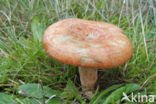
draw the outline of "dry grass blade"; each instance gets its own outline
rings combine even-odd
[[[119,20],[118,26],[120,26],[120,22],[122,15],[125,3],[126,0],[123,0],[122,8],[121,8]]]
[[[123,75],[124,77],[127,70],[127,63],[126,63],[123,69]]]
[[[141,21],[142,34],[144,43],[145,50],[146,52],[147,60],[149,63],[149,58],[147,46],[146,41],[144,29],[144,26],[142,17],[142,13],[141,9],[140,4],[138,4],[140,17]]]
[[[33,98],[37,103],[42,104],[39,100],[33,97]]]
[[[145,41],[147,42],[156,41],[156,39],[149,39],[147,40]]]
[[[45,95],[43,87],[43,84],[41,80],[39,80],[42,90],[43,102],[43,104],[45,104]]]
[[[0,84],[1,87],[12,87],[17,86],[19,85],[14,83],[10,83],[8,84]]]
[[[141,89],[145,87],[146,86],[148,82],[155,78],[156,78],[156,74],[155,74],[151,76],[142,84]]]

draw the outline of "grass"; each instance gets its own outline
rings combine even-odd
[[[76,88],[81,94],[79,78],[77,67],[63,64],[52,59],[47,55],[45,51],[41,42],[37,42],[33,34],[38,34],[42,35],[45,28],[56,21],[71,17],[75,17],[90,20],[94,20],[98,21],[109,22],[118,26],[124,30],[125,34],[129,37],[132,42],[134,51],[132,59],[127,63],[119,67],[102,71],[101,69],[99,72],[100,77],[98,82],[100,85],[100,91],[115,84],[126,83],[136,83],[142,85],[149,77],[150,79],[144,88],[145,88],[148,94],[156,94],[156,78],[151,76],[156,75],[156,10],[155,6],[156,2],[153,0],[91,0],[82,0],[84,1],[76,0],[28,0],[1,0],[0,3],[0,86],[1,92],[19,96],[21,98],[17,91],[17,87],[23,84],[32,83],[39,83],[40,79],[44,85],[48,86],[52,89],[60,91],[64,91],[69,80],[71,80],[76,86]],[[39,23],[39,29],[32,29],[32,20],[37,16]],[[61,102],[67,103],[71,103],[82,102],[77,99],[71,99],[67,97]],[[85,98],[82,97],[83,102],[87,102]]]

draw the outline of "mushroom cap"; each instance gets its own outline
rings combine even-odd
[[[126,62],[130,59],[132,55],[132,51],[133,51],[131,42],[126,35],[124,35],[122,30],[118,27],[112,24],[102,22],[92,21],[80,19],[73,18],[69,18],[69,19],[62,20],[55,23],[49,26],[46,30],[43,37],[43,42],[46,52],[53,58],[59,61],[64,63],[69,64],[76,66],[95,68],[110,68],[118,66]]]

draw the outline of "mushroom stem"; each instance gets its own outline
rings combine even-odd
[[[82,90],[86,92],[85,94],[88,96],[87,92],[90,92],[94,91],[95,84],[97,80],[97,69],[93,68],[79,67],[79,71],[81,84],[82,86]]]

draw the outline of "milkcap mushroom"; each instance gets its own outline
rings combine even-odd
[[[70,18],[69,19],[65,19],[57,22],[49,26],[46,30],[43,37],[43,43],[46,51],[52,58],[61,62],[79,67],[79,71],[81,84],[83,89],[87,91],[93,91],[97,80],[97,69],[106,69],[116,67],[121,65],[128,61],[131,58],[132,54],[132,46],[131,42],[126,35],[124,35],[123,31],[118,27],[112,24],[102,22],[83,20],[84,19]]]

